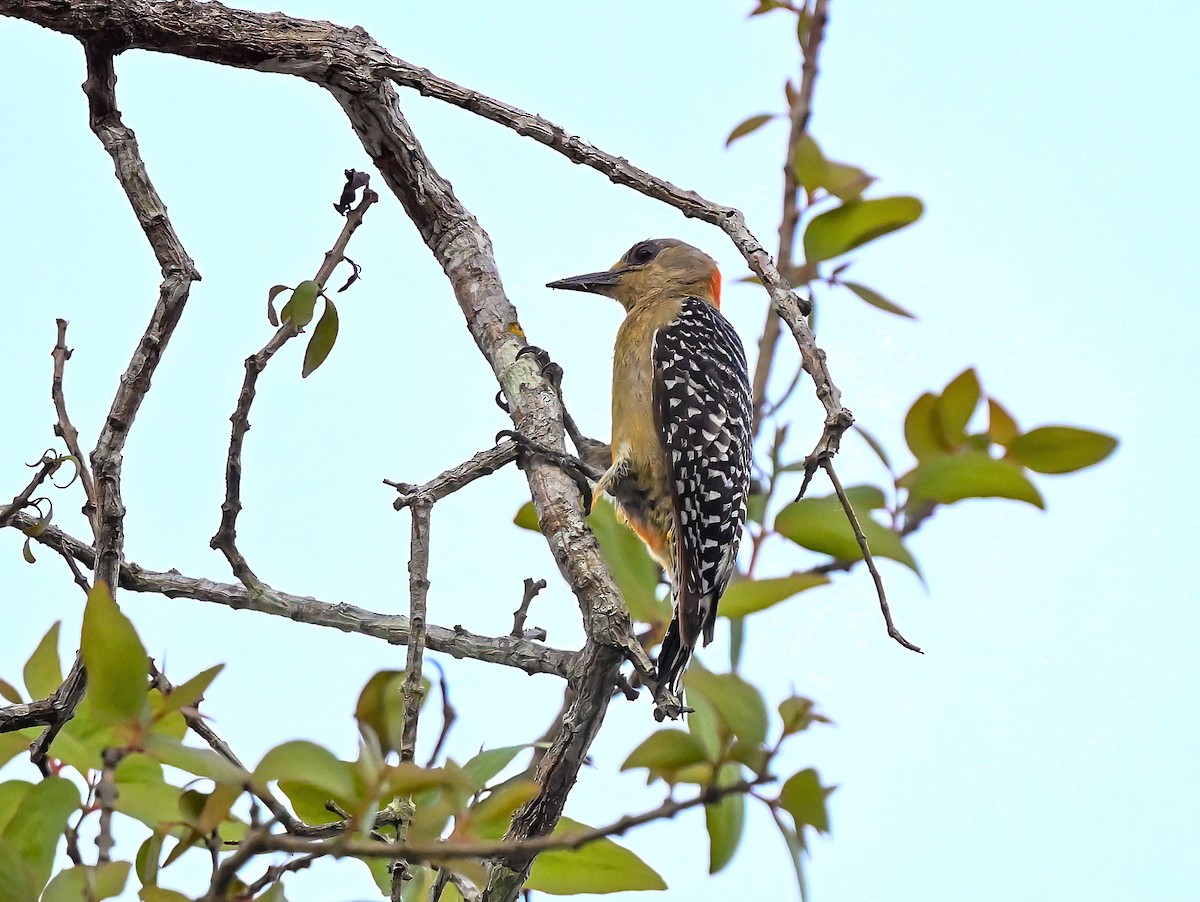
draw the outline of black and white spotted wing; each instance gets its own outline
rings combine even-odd
[[[677,318],[656,332],[653,343],[654,403],[673,489],[676,515],[676,622],[671,643],[665,643],[660,667],[670,644],[680,672],[702,631],[706,645],[712,639],[718,602],[734,570],[745,514],[751,464],[751,396],[745,353],[735,329],[715,307],[697,298],[684,298]]]

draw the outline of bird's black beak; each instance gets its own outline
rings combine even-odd
[[[574,276],[547,283],[548,288],[582,291],[610,296],[619,283],[622,273],[618,271],[604,271]]]

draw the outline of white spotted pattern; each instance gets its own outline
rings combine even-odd
[[[659,674],[675,687],[701,633],[706,644],[712,640],[718,602],[732,576],[745,517],[751,465],[751,394],[744,350],[736,332],[719,310],[699,298],[684,298],[678,316],[655,333],[653,344],[655,411],[674,490],[677,554],[674,621],[660,653]]]

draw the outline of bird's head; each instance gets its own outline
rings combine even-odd
[[[702,299],[718,308],[720,303],[721,278],[716,262],[697,248],[675,239],[648,239],[635,244],[609,270],[570,277],[549,283],[547,287],[596,293],[616,299],[628,312],[640,303],[663,297],[694,296]]]

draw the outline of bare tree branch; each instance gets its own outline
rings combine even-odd
[[[331,604],[309,596],[301,596],[277,590],[265,584],[255,593],[240,585],[183,575],[175,571],[153,571],[130,562],[122,565],[119,585],[126,590],[221,604],[237,610],[250,610],[311,624],[374,637],[396,645],[408,644],[410,631],[408,618],[403,615],[384,615],[344,603]],[[457,658],[467,658],[516,668],[532,674],[543,673],[566,677],[573,673],[579,654],[510,636],[488,637],[470,632],[459,626],[448,628],[429,624],[427,628],[427,646],[432,650],[449,654]],[[95,548],[51,525],[34,540],[91,568],[95,558]],[[35,522],[27,515],[17,515],[12,524],[18,528]]]
[[[409,483],[384,480],[384,483],[396,489],[401,494],[392,504],[396,511],[412,505],[419,496],[435,502],[461,489],[477,479],[491,474],[517,459],[520,449],[513,441],[504,441],[491,448],[476,454],[467,461],[438,475],[424,485],[416,486]]]
[[[54,474],[63,463],[63,458],[51,449],[47,449],[39,460],[31,466],[38,468],[28,485],[14,497],[11,503],[0,510],[0,529],[10,524],[25,507],[30,504],[33,494],[43,482]]]

